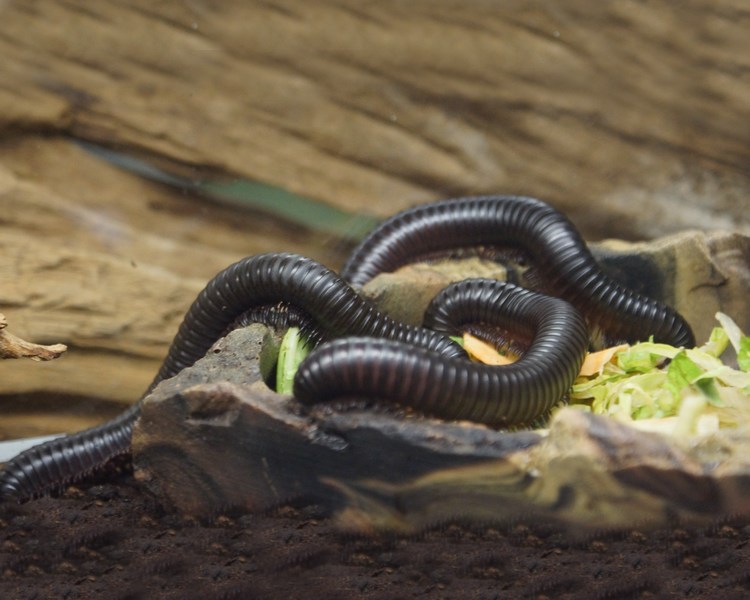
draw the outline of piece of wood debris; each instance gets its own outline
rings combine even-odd
[[[12,334],[6,330],[7,326],[7,320],[5,316],[0,313],[0,358],[4,359],[25,358],[30,358],[37,361],[45,361],[57,358],[67,350],[67,346],[63,344],[45,345],[35,344],[24,340]]]

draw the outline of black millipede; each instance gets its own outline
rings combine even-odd
[[[601,328],[612,341],[642,342],[652,336],[655,340],[677,346],[692,347],[696,343],[690,326],[677,312],[662,303],[637,293],[621,285],[603,273],[584,241],[569,219],[546,203],[529,197],[496,195],[453,199],[417,206],[388,218],[372,231],[353,251],[341,271],[342,277],[355,287],[361,287],[379,273],[392,271],[425,255],[447,250],[485,245],[507,245],[520,247],[528,253],[545,284],[545,291],[570,302],[585,315],[591,328]]]
[[[173,341],[166,358],[144,397],[161,381],[173,376],[205,355],[209,349],[226,331],[228,326],[254,308],[274,305],[281,301],[298,308],[310,316],[324,339],[344,335],[368,335],[399,340],[410,346],[416,346],[446,357],[464,356],[463,350],[448,338],[434,332],[400,323],[381,313],[332,271],[312,260],[294,254],[282,253],[253,256],[238,261],[215,276],[198,296],[188,311]],[[7,464],[0,475],[0,498],[26,499],[43,493],[51,488],[73,481],[129,450],[133,425],[140,413],[141,400],[111,421],[90,429],[44,443],[21,453]],[[272,319],[279,315],[276,311],[259,311],[257,315],[268,315]]]
[[[495,426],[527,424],[548,411],[566,393],[579,371],[589,344],[589,335],[585,318],[568,302],[495,280],[471,279],[450,285],[433,300],[425,315],[425,326],[450,334],[457,334],[469,323],[498,325],[533,339],[532,344],[518,361],[508,366],[494,367],[459,359],[448,359],[396,341],[367,338],[343,338],[322,344],[301,363],[294,383],[294,395],[300,401],[308,404],[347,396],[389,400],[444,419],[464,419]]]
[[[516,289],[511,296],[524,299],[518,306],[511,302],[508,310],[531,311],[536,315],[534,344],[515,365],[497,370],[456,360],[464,353],[442,335],[404,326],[380,314],[345,282],[358,287],[377,274],[412,261],[420,255],[456,246],[468,247],[480,244],[512,244],[530,252],[551,291],[577,306],[593,325],[605,329],[611,337],[638,340],[653,334],[656,339],[678,345],[693,345],[692,331],[682,318],[669,308],[624,288],[603,274],[570,221],[549,206],[531,198],[494,196],[444,201],[408,210],[384,222],[358,247],[347,262],[341,279],[320,264],[292,254],[251,256],[225,269],[206,286],[189,310],[158,373],[148,390],[197,361],[237,318],[288,324],[286,317],[270,307],[281,301],[302,310],[292,318],[311,318],[320,338],[334,338],[346,335],[386,337],[396,342],[361,338],[328,342],[312,353],[298,375],[294,390],[308,403],[340,394],[329,387],[338,377],[335,370],[346,365],[345,377],[366,381],[372,374],[375,395],[399,400],[412,407],[453,418],[475,418],[494,425],[527,422],[560,396],[577,354],[572,349],[580,340],[579,324],[561,300],[525,295]],[[0,475],[0,498],[25,499],[76,479],[129,449],[132,425],[140,412],[140,402],[111,422],[30,449],[11,461]],[[552,361],[547,346],[566,347],[565,363]],[[501,401],[493,408],[492,393],[509,389],[517,400]],[[437,390],[453,390],[457,406],[450,407]],[[440,300],[426,321],[438,328]],[[544,320],[544,311],[558,315],[558,326]],[[536,379],[546,383],[535,387],[523,387]],[[490,324],[501,317],[485,315]],[[449,319],[445,327],[449,330],[456,324]],[[443,297],[442,303],[452,308],[451,301]]]

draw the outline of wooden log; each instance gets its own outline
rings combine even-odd
[[[486,192],[523,193],[543,197],[569,213],[590,236],[647,237],[683,229],[750,225],[747,211],[750,83],[744,75],[750,65],[747,49],[747,10],[743,0],[689,0],[680,4],[576,0],[561,6],[538,2],[454,2],[407,3],[391,0],[356,7],[331,0],[307,4],[286,0],[271,3],[231,1],[210,7],[163,4],[40,0],[2,3],[0,129],[9,137],[36,131],[52,132],[130,150],[192,176],[194,167],[269,183],[351,210],[386,216],[412,203],[450,195]]]
[[[534,3],[494,6],[438,0],[427,7],[388,1],[355,10],[327,0],[315,4],[226,2],[209,10],[137,3],[37,2],[4,2],[0,70],[0,211],[0,309],[10,316],[20,336],[38,342],[64,341],[72,351],[53,365],[13,365],[13,375],[1,372],[2,394],[61,392],[132,402],[150,381],[183,314],[195,294],[214,273],[244,255],[271,250],[296,250],[336,267],[343,254],[327,240],[254,213],[245,215],[128,175],[83,152],[71,139],[89,140],[139,154],[188,177],[227,175],[266,181],[345,208],[387,214],[415,201],[457,193],[516,192],[540,195],[566,210],[589,235],[642,236],[688,226],[747,228],[747,97],[744,9],[739,0],[691,0],[678,11],[665,4],[602,3],[578,0],[553,9]],[[695,250],[721,255],[729,271],[741,269],[747,253],[730,246]],[[693,297],[729,289],[722,265]]]

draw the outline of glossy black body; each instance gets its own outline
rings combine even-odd
[[[487,196],[453,199],[417,206],[385,220],[352,252],[340,274],[355,287],[360,287],[379,273],[392,271],[423,256],[457,248],[466,248],[484,245],[508,245],[522,248],[531,258],[545,285],[545,292],[569,301],[585,315],[591,328],[601,328],[609,340],[633,342],[647,340],[652,334],[656,340],[678,346],[693,347],[695,342],[691,328],[679,314],[664,304],[630,290],[603,273],[579,233],[566,217],[546,203],[532,198],[516,196]]]
[[[451,335],[460,334],[466,324],[498,325],[534,340],[520,360],[510,365],[496,367],[461,359],[449,359],[396,341],[368,338],[344,338],[324,344],[302,362],[295,377],[294,396],[302,402],[311,403],[349,396],[392,401],[440,418],[469,420],[495,426],[527,424],[544,414],[566,393],[579,371],[589,343],[588,330],[583,316],[567,302],[495,280],[473,279],[450,285],[434,299],[425,316],[425,326]]]
[[[162,365],[146,394],[161,381],[175,375],[201,358],[237,319],[248,318],[278,325],[287,325],[288,309],[268,310],[282,301],[296,308],[291,311],[292,318],[299,321],[306,314],[314,324],[316,335],[324,339],[347,335],[365,335],[395,339],[447,357],[463,356],[461,348],[445,337],[431,331],[402,324],[382,314],[332,271],[312,260],[293,254],[280,253],[248,257],[228,267],[211,280],[190,307]],[[82,477],[114,457],[129,451],[133,424],[140,414],[140,401],[115,419],[97,427],[47,442],[22,453],[7,464],[0,475],[0,498],[26,499]]]
[[[469,364],[458,347],[440,334],[403,325],[381,314],[354,291],[380,272],[392,270],[423,255],[456,247],[499,244],[521,246],[531,255],[550,292],[570,302],[584,314],[590,325],[606,330],[613,339],[640,340],[650,336],[677,345],[691,346],[694,340],[688,324],[670,308],[622,287],[602,273],[574,227],[564,216],[539,200],[508,195],[443,201],[406,210],[381,224],[356,249],[339,276],[311,260],[291,254],[261,255],[240,260],[214,277],[192,304],[149,391],[201,358],[233,323],[259,321],[280,325],[304,323],[318,340],[355,336],[322,344],[303,364],[294,385],[301,401],[313,402],[343,394],[370,394],[402,402],[416,409],[447,418],[472,419],[495,425],[526,423],[543,413],[564,394],[580,364],[588,337],[580,315],[564,302],[515,288],[481,283],[455,286],[438,297],[427,315],[426,326],[448,333],[456,332],[465,318],[480,324],[500,324],[535,335],[532,345],[516,366],[495,368]],[[132,427],[140,412],[140,402],[106,424],[34,447],[11,460],[0,474],[0,499],[24,500],[83,477],[117,455],[129,452]],[[280,301],[290,308],[273,309]],[[551,348],[564,349],[557,357]]]

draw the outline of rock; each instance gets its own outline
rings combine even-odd
[[[699,344],[705,341],[716,323],[714,313],[721,311],[731,316],[745,332],[750,332],[750,313],[747,309],[747,298],[750,293],[750,235],[734,232],[684,232],[649,242],[635,243],[613,240],[591,245],[592,251],[608,274],[627,286],[676,308],[692,326]],[[507,269],[513,272],[513,279],[528,285],[533,283],[513,261],[507,261],[505,265],[474,259],[458,261],[443,261],[432,264],[418,264],[406,266],[394,273],[381,275],[365,286],[364,293],[382,309],[398,319],[413,324],[421,324],[422,315],[432,298],[449,283],[471,277],[493,277],[505,279]]]
[[[743,0],[693,0],[678,9],[666,2],[638,5],[578,0],[556,7],[543,2],[469,5],[443,0],[422,5],[389,0],[351,10],[329,0],[312,4],[224,2],[220,6],[129,3],[45,2],[2,4],[0,127],[6,138],[41,133],[82,139],[129,151],[181,175],[239,176],[268,183],[353,211],[371,212],[382,217],[414,203],[451,195],[487,192],[525,193],[545,198],[571,215],[589,236],[650,237],[689,228],[747,227],[748,98],[746,31]]]
[[[594,248],[594,253],[608,272],[627,286],[658,299],[672,306],[685,317],[692,326],[699,344],[706,341],[712,329],[717,323],[713,317],[718,310],[730,315],[744,332],[750,332],[750,313],[746,300],[750,292],[750,235],[737,232],[684,232],[647,243],[630,243],[612,240]]]
[[[750,462],[747,458],[750,427],[682,443],[571,409],[559,410],[545,435],[533,432],[499,432],[468,423],[447,423],[408,415],[392,409],[366,410],[355,407],[306,409],[268,389],[258,370],[242,370],[244,347],[261,347],[260,331],[236,332],[224,339],[222,354],[229,354],[232,369],[219,369],[214,353],[157,389],[144,405],[144,416],[133,435],[136,473],[165,504],[181,512],[205,517],[228,509],[259,510],[296,499],[319,503],[339,518],[342,527],[358,530],[381,529],[413,530],[451,519],[505,523],[518,517],[546,519],[581,531],[593,528],[645,527],[662,525],[675,518],[702,524],[724,514],[749,515]],[[694,232],[643,245],[611,241],[593,248],[607,270],[625,283],[678,307],[693,325],[700,342],[707,337],[718,309],[730,314],[747,331],[750,327],[744,302],[749,290],[750,239],[742,234]],[[379,277],[365,287],[365,294],[400,319],[416,323],[430,298],[449,282],[471,276],[503,276],[517,266],[469,259],[412,265]],[[254,342],[239,342],[244,336],[256,336]]]
[[[503,432],[464,422],[448,423],[386,409],[375,410],[352,406],[303,408],[290,397],[277,395],[265,386],[263,364],[271,361],[274,346],[265,328],[256,325],[229,334],[215,350],[176,377],[161,384],[145,402],[133,436],[133,457],[136,476],[171,510],[203,518],[231,511],[259,511],[290,502],[314,503],[338,518],[341,527],[356,531],[388,530],[414,531],[449,520],[501,525],[520,518],[548,520],[582,535],[593,530],[658,526],[680,521],[698,524],[712,522],[723,515],[750,516],[750,428],[718,432],[707,438],[682,443],[573,409],[562,409],[552,418],[548,432]]]

